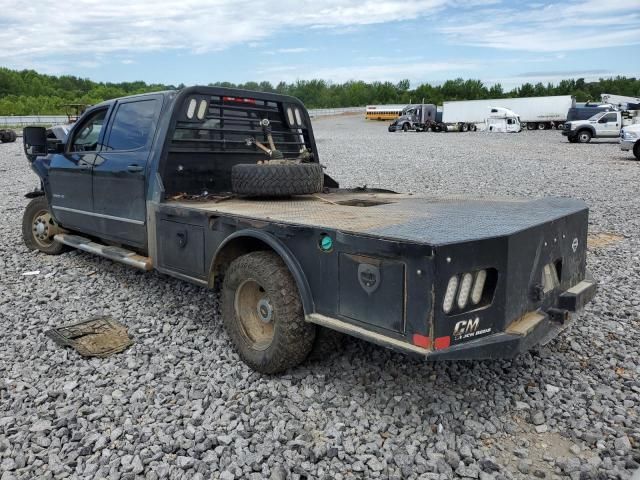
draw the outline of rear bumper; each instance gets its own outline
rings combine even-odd
[[[532,312],[516,322],[503,332],[453,346],[446,349],[432,351],[426,356],[427,360],[459,360],[512,358],[538,344],[543,345],[547,343],[572,324],[574,320],[569,318],[568,313],[578,311],[595,296],[596,284],[593,280],[585,280],[559,295],[558,308],[547,311]]]

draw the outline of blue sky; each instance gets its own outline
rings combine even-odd
[[[640,0],[565,0],[560,2],[480,0],[336,0],[314,1],[215,0],[209,1],[137,0],[70,0],[62,4],[42,1],[0,0],[0,65],[11,68],[30,68],[49,74],[70,74],[102,81],[124,81],[143,80],[149,82],[196,84],[218,81],[292,81],[319,77],[336,83],[352,79],[374,81],[410,79],[413,86],[423,82],[437,83],[456,77],[480,79],[488,84],[502,83],[507,89],[523,83],[583,77],[588,80],[617,75],[640,76]]]

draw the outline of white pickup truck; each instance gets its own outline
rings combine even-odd
[[[626,126],[620,130],[620,140],[621,150],[626,151],[632,150],[634,155],[637,160],[640,160],[640,124],[636,124],[634,125]]]
[[[640,122],[640,111],[634,110],[622,111],[601,112],[594,115],[586,120],[581,120],[566,122],[562,131],[562,135],[567,136],[570,143],[586,143],[590,142],[592,138],[615,138],[619,137],[621,128],[632,124]]]

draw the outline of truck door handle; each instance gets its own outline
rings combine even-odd
[[[178,244],[179,248],[184,248],[186,245],[188,241],[188,235],[186,230],[181,231],[176,233],[178,240]]]
[[[143,171],[144,167],[140,166],[136,164],[132,164],[127,166],[127,168],[129,172],[139,172]]]

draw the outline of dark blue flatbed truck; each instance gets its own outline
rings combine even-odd
[[[192,88],[116,99],[88,108],[62,141],[48,140],[45,129],[30,126],[24,130],[25,152],[41,182],[26,209],[22,228],[27,247],[56,255],[71,247],[103,256],[143,270],[154,270],[212,289],[220,289],[224,325],[240,357],[255,370],[266,373],[280,372],[302,362],[329,331],[341,332],[426,359],[473,359],[511,357],[537,344],[547,342],[570,323],[569,312],[577,311],[594,296],[595,286],[585,270],[588,209],[583,202],[565,198],[512,199],[498,198],[422,197],[372,189],[343,189],[322,170],[309,117],[299,100],[281,95],[207,87]]]

